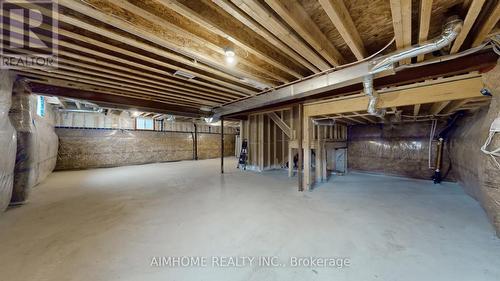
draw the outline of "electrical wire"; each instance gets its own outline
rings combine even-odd
[[[491,151],[487,150],[487,148],[490,144],[496,132],[494,131],[490,131],[487,139],[482,147],[481,146],[481,151],[491,156],[491,157],[496,165],[497,165],[498,169],[500,169],[500,164],[496,158],[496,157],[500,157],[500,147]]]

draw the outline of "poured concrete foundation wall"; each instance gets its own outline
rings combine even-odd
[[[124,130],[90,129],[57,128],[56,132],[59,137],[60,144],[59,149],[56,170],[80,169],[121,166],[126,165],[185,160],[192,160],[194,156],[193,151],[193,134],[189,132],[168,132]],[[220,134],[198,133],[198,158],[202,159],[220,157]],[[225,139],[225,157],[234,155],[235,134],[226,134]]]
[[[11,123],[8,115],[11,104],[11,96],[14,79],[14,75],[3,69],[0,73],[0,212],[4,211],[8,206],[10,202],[13,188],[14,171],[16,154],[17,140],[16,133]]]
[[[489,155],[484,154],[480,149],[486,140],[492,122],[495,118],[500,117],[500,67],[497,65],[495,69],[485,74],[484,79],[485,84],[492,93],[493,97],[489,107],[485,107],[471,116],[466,117],[459,121],[459,127],[453,134],[451,145],[451,154],[454,173],[458,181],[464,188],[467,193],[479,201],[496,229],[498,235],[500,238],[500,170],[496,165]],[[493,139],[489,148],[490,150],[500,147],[500,135],[498,132]]]
[[[429,169],[429,136],[431,124],[427,122],[416,123],[367,125],[359,125],[349,127],[348,140],[348,169],[380,173],[424,179],[431,179],[434,170]],[[448,154],[445,148],[443,160],[443,171],[446,172],[449,166]],[[434,166],[435,160],[435,144],[433,144],[431,164]],[[447,178],[452,178],[450,174]]]
[[[51,173],[55,166],[58,146],[58,138],[54,131],[54,115],[50,105],[46,103],[45,110],[45,116],[42,117],[37,115],[37,109],[36,96],[32,94],[30,89],[26,82],[22,80],[18,80],[14,85],[12,95],[12,104],[9,116],[11,121],[17,132],[17,147],[13,190],[11,203],[21,203],[27,200],[30,189],[42,181]]]

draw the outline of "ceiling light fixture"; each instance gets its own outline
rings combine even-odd
[[[228,65],[232,65],[231,66],[236,64],[236,55],[234,49],[230,47],[225,47],[224,50],[225,56],[225,60]]]

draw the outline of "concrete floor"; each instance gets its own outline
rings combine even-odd
[[[0,217],[0,280],[7,280],[233,280],[500,280],[500,244],[479,205],[454,184],[435,185],[427,181],[362,174],[353,174],[334,178],[318,187],[314,192],[296,192],[296,179],[288,179],[285,172],[277,171],[260,174],[235,170],[235,159],[227,159],[225,176],[218,175],[219,160],[189,161],[80,171],[56,172],[32,192],[29,205],[9,210]],[[277,256],[284,267],[260,267],[256,265],[236,268],[192,267],[150,267],[153,256],[239,256],[246,257]],[[346,257],[350,259],[351,267],[333,268],[290,267],[289,258],[294,257]]]

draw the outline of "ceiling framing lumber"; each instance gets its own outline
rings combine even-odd
[[[443,109],[442,114],[447,114],[455,111],[460,108],[468,102],[468,100],[467,99],[464,99],[460,100],[456,100],[449,103],[447,107]]]
[[[104,68],[97,67],[89,64],[81,63],[75,60],[70,60],[60,56],[63,55],[73,55],[63,51],[59,51],[58,66],[57,70],[52,71],[52,73],[58,73],[60,68],[76,72],[80,72],[95,76],[121,81],[124,86],[129,85],[139,85],[145,89],[151,88],[162,91],[165,93],[174,93],[187,98],[196,97],[196,99],[203,103],[204,100],[199,98],[204,98],[207,102],[212,103],[212,106],[231,100],[231,98],[202,92],[203,91],[195,91],[179,87],[175,87],[175,85],[168,85],[164,83],[158,82],[135,75],[130,75],[126,73],[118,72]],[[23,51],[22,53],[30,54],[31,53]],[[142,74],[139,71],[138,74]]]
[[[67,31],[60,28],[58,33],[72,39],[77,39],[90,44],[94,45],[135,58],[140,58],[145,61],[160,65],[173,70],[179,70],[191,74],[216,84],[211,84],[191,79],[192,82],[224,91],[231,91],[228,89],[233,89],[232,93],[241,93],[241,95],[252,95],[254,92],[245,88],[213,78],[209,76],[191,71],[187,69],[162,61],[157,60],[119,47],[98,41],[89,37]],[[125,37],[113,32],[92,25],[75,18],[59,14],[57,18],[62,22],[95,32],[98,34],[106,36],[112,39],[149,52],[169,58],[171,54],[163,50],[130,38]],[[66,42],[62,39],[59,40],[59,45],[65,47],[105,58],[127,64],[134,64],[139,68],[143,68],[166,75],[173,77],[172,73],[149,67],[143,64],[134,63],[129,60],[124,60],[119,57],[106,54],[77,45]],[[19,20],[19,16],[12,14],[10,18]],[[207,67],[197,63],[199,69],[203,70]],[[231,76],[223,74],[223,78],[230,78],[237,79]],[[50,39],[41,35],[37,35],[42,39]],[[40,8],[41,11],[48,13],[46,9]],[[43,25],[39,27],[44,29],[49,28]],[[225,86],[224,88],[217,85]]]
[[[198,109],[198,106],[194,106],[190,103],[181,103],[181,104],[174,102],[167,98],[158,97],[154,97],[146,94],[140,93],[134,93],[123,90],[119,90],[102,86],[90,84],[79,82],[69,81],[57,78],[44,77],[35,75],[28,73],[17,73],[29,82],[33,82],[50,86],[55,86],[68,88],[87,91],[103,94],[124,97],[129,97],[136,98],[142,100],[154,101],[167,104],[174,105],[178,105],[187,108],[194,109]]]
[[[192,42],[199,46],[203,46],[215,53],[209,57],[204,57],[211,63],[217,65],[221,68],[228,67],[220,64],[224,61],[224,51],[223,47],[218,46],[194,34],[190,33],[160,17],[145,10],[140,7],[128,2],[124,0],[113,0],[114,4],[121,8],[148,20],[167,30],[174,32],[177,36],[181,37],[184,48],[188,50],[188,43]],[[248,68],[253,68],[255,71],[262,72],[256,76],[252,73],[244,71],[240,75],[249,77],[264,84],[277,85],[276,81],[285,82],[285,80],[265,69],[253,64],[243,57],[238,60],[238,66],[241,64]],[[265,74],[273,79],[266,78],[262,78],[263,74]],[[191,50],[192,56],[195,56],[195,50]]]
[[[430,115],[436,115],[440,113],[450,102],[451,101],[441,101],[443,102],[438,102],[433,104],[430,109],[429,112]]]
[[[411,46],[411,34],[412,36],[411,27],[411,18],[412,12],[411,14],[412,5],[411,0],[390,0],[391,11],[393,23],[394,32],[395,36],[396,48],[400,49]],[[401,62],[401,64],[406,64],[410,63],[410,58]]]
[[[477,97],[482,97],[480,90],[484,87],[481,77],[477,77],[438,84],[433,84],[424,86],[388,92],[379,95],[379,100],[376,108],[387,108],[397,106],[406,106],[418,104],[443,102]],[[312,117],[322,115],[340,114],[342,113],[366,110],[368,103],[368,97],[362,96],[354,98],[324,101],[304,105],[304,116]]]
[[[294,50],[274,36],[273,34],[256,22],[249,16],[243,12],[242,12],[232,3],[228,0],[211,0],[218,6],[233,17],[249,28],[254,32],[266,40],[275,47],[314,73],[318,70],[315,66],[295,52]],[[170,0],[158,0],[161,1],[172,1]]]
[[[344,0],[319,0],[319,2],[330,19],[348,46],[357,59],[360,60],[367,56],[367,51],[366,51],[361,38],[357,29],[343,1]]]
[[[296,51],[320,70],[322,71],[330,69],[331,67],[323,58],[318,55],[299,38],[292,33],[289,29],[264,7],[262,4],[255,0],[231,0],[234,4],[244,11],[257,22],[263,26],[270,32],[274,34],[278,37],[290,47]]]
[[[419,15],[420,13],[419,22],[419,31],[418,40],[419,44],[425,42],[428,38],[429,31],[431,18],[432,6],[433,0],[421,0],[420,3],[420,8]],[[424,55],[420,55],[417,57],[417,61],[420,62],[424,60]]]
[[[463,24],[462,30],[461,31],[455,40],[450,51],[451,54],[457,53],[460,49],[465,40],[477,19],[486,0],[473,0],[469,8]]]
[[[113,105],[114,106],[123,106],[139,110],[152,111],[160,113],[177,114],[192,117],[197,117],[206,116],[206,113],[199,110],[196,110],[177,105],[161,103],[153,100],[146,100],[129,97],[118,96],[114,95],[105,95],[90,91],[50,85],[46,85],[31,81],[29,84],[33,92],[46,95],[79,99]]]
[[[322,32],[316,24],[309,16],[300,3],[296,0],[265,0],[266,3],[289,25],[325,59],[332,65],[339,65],[343,63],[342,55]]]
[[[488,35],[493,29],[497,23],[500,19],[500,1],[497,1],[496,5],[495,6],[490,14],[475,36],[472,46],[475,47],[479,45],[485,40]]]
[[[206,66],[193,60],[190,60],[179,55],[169,52],[121,35],[113,32],[109,30],[92,25],[72,17],[59,14],[59,20],[67,23],[93,32],[124,43],[164,56],[167,58],[198,69],[204,71],[232,80],[238,83],[242,83],[241,79],[231,74],[226,73],[213,66]],[[154,43],[182,54],[186,52],[175,46],[167,40],[153,35],[146,30],[137,27],[119,18],[112,17],[89,6],[72,0],[59,0],[59,5],[69,8],[83,14],[90,16],[95,19],[148,41]],[[218,80],[218,83],[233,88],[238,86]],[[200,74],[178,67],[177,69],[197,76]],[[242,92],[252,93],[250,91],[239,87]]]
[[[64,71],[60,71],[49,73],[43,71],[31,69],[24,69],[16,72],[22,75],[28,75],[33,74],[37,77],[49,77],[61,79],[76,82],[80,82],[85,83],[91,85],[96,85],[117,90],[118,91],[122,91],[125,93],[133,93],[141,95],[156,97],[169,98],[178,103],[184,105],[189,105],[194,107],[198,107],[202,105],[208,105],[206,102],[202,103],[194,101],[190,102],[191,98],[185,97],[176,97],[171,95],[164,92],[154,91],[141,89],[141,87],[133,86],[123,86],[123,83],[111,81],[104,79],[95,78],[78,73],[72,73]]]
[[[229,17],[232,15],[225,15],[211,9],[207,9],[205,1],[194,1],[189,2],[189,8],[178,1],[170,0],[156,0],[161,4],[205,28],[213,33],[225,38],[237,46],[241,48],[243,52],[248,52],[267,62],[276,68],[296,78],[300,78],[304,76],[288,63],[281,61],[279,51],[266,46],[265,41],[252,33],[244,24],[235,21],[231,22]],[[280,50],[286,53],[285,48]],[[281,47],[285,47],[283,43]]]

